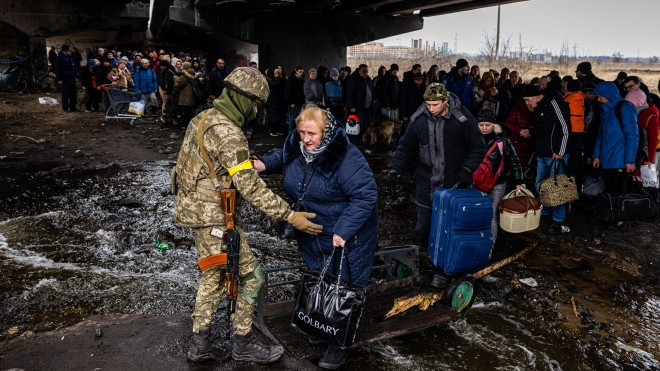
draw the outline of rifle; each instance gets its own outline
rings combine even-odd
[[[227,230],[225,235],[227,246],[227,254],[226,277],[227,282],[226,293],[226,297],[229,302],[227,307],[229,315],[235,312],[236,306],[236,301],[238,293],[239,277],[238,261],[239,253],[239,235],[234,226],[234,217],[236,197],[236,190],[229,188],[221,188],[220,194]]]

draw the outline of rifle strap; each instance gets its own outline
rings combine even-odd
[[[200,154],[207,166],[209,171],[209,175],[217,191],[221,188],[231,188],[231,176],[227,176],[224,182],[225,183],[221,183],[215,171],[215,168],[204,146],[204,138],[203,134],[208,127],[205,124],[206,119],[215,108],[212,108],[207,110],[198,124],[197,135],[198,144],[200,149]]]
[[[211,255],[205,258],[197,260],[197,264],[202,272],[210,268],[227,265],[227,253],[221,253],[219,254]]]

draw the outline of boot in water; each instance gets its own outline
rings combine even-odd
[[[233,359],[239,361],[247,361],[257,363],[265,364],[274,362],[280,359],[284,352],[283,347],[279,345],[267,346],[262,344],[256,340],[252,331],[245,335],[235,335],[232,353]]]
[[[212,360],[228,360],[231,356],[231,347],[228,345],[214,343],[210,338],[210,330],[205,330],[198,333],[194,333],[187,355],[187,359],[192,362],[202,362]]]

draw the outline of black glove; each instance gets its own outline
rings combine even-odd
[[[393,186],[397,184],[398,182],[399,174],[395,171],[391,170],[387,179],[387,183],[389,186]]]
[[[458,177],[459,181],[459,182],[466,186],[466,187],[474,185],[473,184],[472,172],[468,169],[464,167],[459,171]]]

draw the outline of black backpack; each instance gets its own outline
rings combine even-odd
[[[635,164],[639,165],[641,159],[648,159],[648,133],[646,128],[638,125],[639,136],[637,153],[635,159]],[[623,133],[623,126],[621,110],[623,106],[623,104],[627,103],[632,105],[633,104],[623,99],[616,104],[615,109],[615,114]]]

